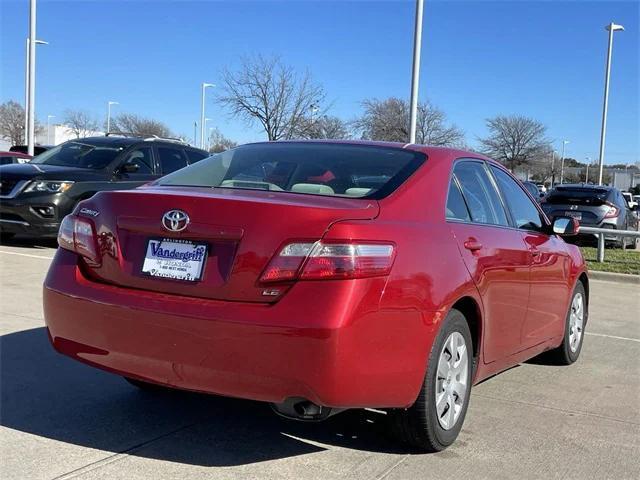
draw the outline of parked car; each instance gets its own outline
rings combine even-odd
[[[543,196],[540,191],[538,187],[535,183],[529,181],[525,181],[524,180],[523,185],[526,189],[532,196],[532,197],[538,201]]]
[[[15,145],[11,146],[9,150],[12,152],[28,154],[28,145]],[[34,145],[34,155],[36,156],[54,147],[50,145]]]
[[[547,192],[547,187],[543,184],[539,184],[535,185],[537,186],[540,193],[540,196],[544,196]]]
[[[44,312],[50,340],[57,351],[85,363],[125,377],[130,383],[143,388],[156,385],[270,402],[277,413],[296,420],[321,420],[346,408],[384,408],[405,442],[428,451],[442,450],[454,441],[462,426],[469,401],[471,385],[546,351],[561,365],[577,361],[587,320],[589,285],[581,251],[560,237],[576,233],[577,221],[559,216],[552,225],[519,183],[503,166],[473,152],[401,144],[354,142],[277,142],[246,145],[220,153],[135,190],[101,192],[79,204],[64,220],[58,236],[59,245],[44,284]]]
[[[638,203],[634,198],[633,194],[630,192],[620,192],[627,203],[628,207],[632,210],[636,210],[638,207]]]
[[[91,197],[98,191],[134,188],[209,156],[207,152],[189,146],[183,142],[154,138],[107,136],[78,139],[66,142],[35,157],[29,164],[0,166],[0,232],[4,240],[18,233],[44,237],[56,235],[62,219],[71,212],[79,201]]]
[[[27,154],[23,154],[18,152],[13,152],[9,151],[9,152],[0,151],[0,165],[2,165],[28,163],[33,157]]]
[[[637,222],[621,192],[617,188],[606,186],[601,186],[585,184],[563,184],[556,187],[547,195],[542,205],[543,209],[550,219],[560,216],[567,216],[575,218],[584,226],[622,230],[636,229]],[[633,239],[623,239],[613,236],[605,236],[606,242],[621,246],[634,243]],[[594,241],[596,236],[589,234],[584,234],[583,239],[587,238]]]

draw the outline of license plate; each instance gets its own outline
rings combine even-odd
[[[578,220],[581,220],[582,218],[582,213],[580,212],[570,211],[566,211],[565,214],[566,216],[574,218]]]
[[[145,259],[142,268],[142,273],[151,276],[191,282],[200,281],[207,254],[207,245],[186,240],[168,239],[150,239],[147,244]]]

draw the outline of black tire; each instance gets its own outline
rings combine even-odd
[[[584,339],[584,334],[588,319],[588,300],[586,295],[584,286],[581,281],[578,281],[572,295],[565,321],[565,332],[561,345],[555,349],[548,352],[548,357],[555,365],[571,365],[577,360],[580,354]],[[571,342],[571,336],[572,332],[571,321],[571,315],[574,309],[574,301],[578,295],[582,296],[583,317],[579,340],[572,350]]]
[[[4,244],[5,243],[10,240],[15,236],[15,233],[4,232],[0,232],[0,243]]]
[[[426,372],[422,387],[416,402],[408,409],[390,411],[390,418],[394,432],[403,442],[419,450],[429,452],[435,452],[443,450],[453,443],[461,430],[469,403],[473,369],[473,348],[471,334],[465,317],[460,311],[452,309],[446,317],[434,342],[430,353]],[[467,351],[467,377],[465,397],[459,415],[450,429],[444,429],[439,422],[436,408],[435,393],[438,383],[438,363],[446,341],[455,331],[461,334],[464,340]]]

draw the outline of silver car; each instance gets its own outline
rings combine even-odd
[[[546,214],[553,221],[554,217],[569,216],[575,218],[584,226],[622,230],[636,230],[638,221],[619,190],[613,187],[582,184],[564,184],[556,187],[546,196],[541,205]],[[632,239],[623,239],[612,236],[605,236],[606,241],[617,246],[629,245],[633,243]],[[581,239],[596,239],[588,234]]]

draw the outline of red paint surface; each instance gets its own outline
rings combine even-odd
[[[340,407],[404,407],[413,403],[422,384],[427,359],[442,319],[455,303],[466,297],[476,304],[479,315],[479,355],[476,382],[560,343],[571,291],[585,267],[578,250],[557,237],[514,229],[444,221],[445,204],[452,163],[458,158],[479,155],[447,149],[410,146],[428,154],[428,161],[394,193],[383,200],[347,199],[289,193],[219,189],[142,188],[134,191],[100,193],[81,205],[100,212],[94,219],[102,263],[91,266],[69,250],[58,249],[44,285],[44,312],[54,347],[62,353],[111,372],[176,387],[280,403],[288,397],[303,397],[322,405]],[[327,240],[392,242],[396,247],[394,263],[389,276],[348,280],[300,281],[275,285],[260,285],[258,280],[267,263],[285,242]],[[193,284],[146,277],[139,273],[148,237],[179,237],[208,243],[210,249],[201,283]],[[185,231],[173,235],[161,229],[161,216],[169,209],[185,209],[192,221]],[[265,288],[279,290],[277,296],[263,296]]]

